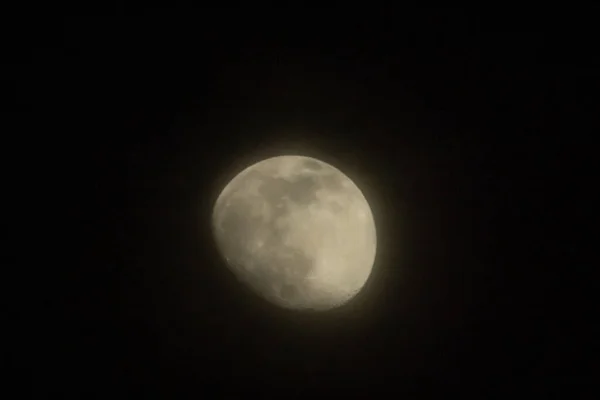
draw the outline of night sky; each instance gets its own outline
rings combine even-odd
[[[584,113],[591,108],[592,60],[560,32],[575,21],[505,19],[490,12],[477,17],[449,10],[377,13],[293,9],[253,11],[150,10],[124,16],[61,15],[25,25],[10,51],[17,116],[33,190],[41,233],[32,229],[28,237],[28,287],[16,313],[23,325],[9,362],[27,375],[22,391],[84,398],[173,398],[234,395],[288,397],[330,394],[354,398],[449,395],[480,396],[548,395],[580,383],[579,358],[584,352],[573,335],[581,308],[575,306],[572,257],[576,240],[564,226],[584,216],[581,208],[570,203],[577,195],[570,170],[585,161],[571,150],[574,135],[589,128]],[[378,231],[378,252],[372,275],[364,290],[345,307],[327,313],[297,313],[270,306],[236,281],[219,256],[211,235],[210,216],[218,192],[239,169],[265,157],[293,153],[319,158],[346,172],[363,191],[372,206]],[[47,251],[36,247],[42,236],[48,238]]]

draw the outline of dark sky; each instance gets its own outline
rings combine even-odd
[[[11,361],[29,377],[24,390],[99,399],[118,394],[173,398],[223,394],[309,396],[324,388],[345,397],[518,394],[546,395],[579,383],[582,375],[574,370],[583,352],[571,335],[579,312],[570,262],[577,239],[565,233],[567,223],[584,215],[571,201],[577,196],[570,168],[585,162],[572,151],[573,135],[589,128],[584,112],[592,108],[592,56],[581,50],[582,42],[563,32],[580,20],[505,18],[490,12],[477,17],[450,10],[374,13],[292,9],[265,12],[164,10],[141,11],[132,16],[58,16],[22,25],[10,51],[16,106],[26,163],[32,166],[37,202],[43,204],[43,232],[30,235],[50,238],[49,252],[30,250],[39,259],[28,266],[29,289],[16,314],[24,324]],[[237,167],[280,153],[299,153],[327,160],[354,178],[372,204],[378,230],[378,253],[373,273],[364,291],[345,308],[324,314],[298,314],[270,307],[240,285],[218,257],[210,234],[210,211],[220,188]]]

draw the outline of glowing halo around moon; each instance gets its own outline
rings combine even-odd
[[[326,310],[341,306],[355,296],[365,284],[372,270],[376,252],[376,231],[373,215],[368,203],[360,189],[338,169],[317,159],[302,156],[288,155],[266,159],[244,169],[225,186],[215,203],[212,218],[213,232],[219,251],[233,273],[256,293],[272,303],[285,308],[300,310]]]

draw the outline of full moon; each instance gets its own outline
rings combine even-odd
[[[300,310],[325,310],[339,307],[355,296],[365,284],[372,270],[376,252],[376,232],[373,214],[360,188],[338,169],[322,161],[309,157],[290,155],[266,159],[244,169],[225,186],[215,202],[212,218],[214,236],[220,253],[233,273],[257,294],[272,303],[284,308]]]

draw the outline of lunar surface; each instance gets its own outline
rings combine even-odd
[[[213,212],[213,231],[220,252],[235,275],[259,295],[278,306],[291,309],[327,310],[344,304],[359,292],[371,273],[376,251],[376,232],[373,216],[366,199],[358,187],[338,169],[317,159],[300,156],[280,156],[264,160],[243,170],[223,189],[215,204]]]

